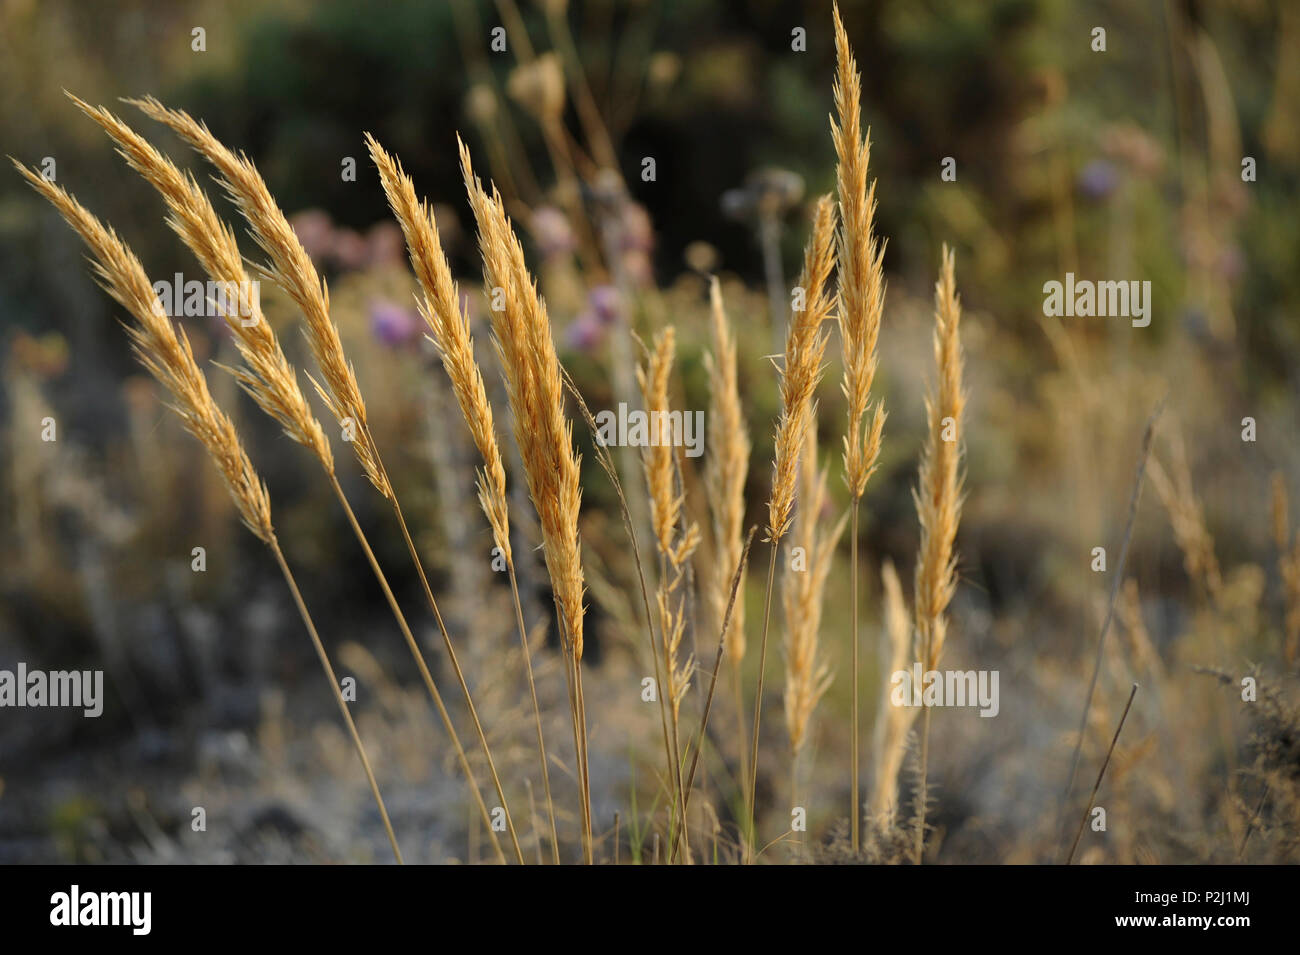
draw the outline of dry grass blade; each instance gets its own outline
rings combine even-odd
[[[10,160],[31,185],[52,204],[90,249],[95,274],[102,287],[136,319],[137,324],[125,327],[138,358],[171,395],[172,406],[188,431],[201,442],[217,465],[245,525],[262,541],[268,543],[274,538],[268,494],[246,454],[230,419],[217,407],[208,390],[206,379],[194,360],[187,337],[175,328],[165,313],[140,262],[123,241],[64,190],[18,162]]]
[[[915,576],[914,610],[918,635],[925,653],[923,660],[926,670],[935,669],[943,648],[946,627],[944,614],[956,587],[954,544],[962,508],[961,443],[965,396],[962,383],[963,359],[959,336],[960,302],[956,292],[953,255],[945,246],[941,275],[936,287],[934,352],[939,381],[926,400],[928,436],[919,473],[919,487],[913,492],[922,533]]]
[[[710,401],[708,418],[710,451],[706,466],[706,483],[713,526],[714,549],[717,568],[710,578],[709,593],[715,619],[720,627],[730,600],[730,582],[724,572],[738,565],[744,545],[745,487],[748,475],[751,444],[739,394],[735,337],[725,312],[719,283],[715,276],[710,282],[710,351],[705,358],[709,379]],[[743,606],[741,602],[733,608],[727,639],[726,651],[733,664],[738,666],[746,650]]]
[[[883,269],[884,244],[874,236],[875,182],[867,183],[870,154],[870,134],[861,130],[861,78],[836,4],[833,9],[837,67],[834,94],[838,123],[832,118],[831,129],[837,156],[837,189],[841,221],[838,237],[838,315],[843,355],[842,391],[846,399],[847,425],[844,440],[844,477],[851,494],[850,619],[851,661],[851,823],[851,843],[854,853],[860,849],[860,753],[859,680],[860,675],[859,588],[859,509],[867,483],[876,468],[886,416],[883,399],[877,400],[869,431],[864,432],[864,424],[878,362],[877,347],[883,311],[884,288]]]
[[[1138,684],[1134,683],[1104,760],[1100,768],[1099,773],[1082,816],[1072,844],[1066,857],[1065,864],[1069,865],[1072,861],[1080,839],[1087,823],[1088,817],[1091,812],[1099,789],[1112,756],[1138,689]]]
[[[578,532],[578,517],[581,503],[580,458],[573,450],[571,426],[564,413],[564,390],[547,311],[528,272],[521,247],[495,190],[489,196],[473,173],[467,148],[460,142],[462,170],[479,231],[479,238],[488,288],[501,291],[502,307],[491,311],[495,347],[503,365],[514,424],[530,494],[539,515],[548,570],[563,611],[566,635],[576,658],[581,661],[583,628],[583,581]]]
[[[468,317],[464,310],[440,240],[433,214],[427,203],[418,199],[413,183],[398,161],[386,152],[372,135],[365,135],[370,155],[379,171],[384,191],[407,243],[410,260],[423,292],[419,306],[453,387],[453,392],[484,464],[478,476],[479,499],[492,529],[495,543],[508,560],[511,556],[505,470],[483,377],[475,357]]]
[[[263,272],[290,295],[305,317],[310,346],[325,379],[326,388],[313,381],[321,397],[342,426],[369,480],[391,505],[437,621],[501,803],[517,860],[522,864],[524,860],[504,791],[466,682],[394,492],[367,423],[365,405],[329,310],[328,292],[309,257],[251,161],[229,150],[203,125],[182,111],[170,110],[153,98],[131,102],[151,117],[167,125],[212,163],[220,174],[220,182],[248,222],[259,245],[271,260]],[[458,737],[407,622],[332,470],[331,481],[382,589],[450,737],[498,852],[497,839]]]

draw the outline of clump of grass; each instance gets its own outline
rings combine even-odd
[[[928,437],[919,471],[918,487],[914,492],[921,532],[914,586],[914,611],[918,643],[924,672],[936,669],[946,640],[947,626],[946,611],[956,588],[955,539],[961,515],[963,498],[961,465],[965,395],[963,387],[963,358],[959,332],[961,309],[956,291],[954,254],[945,245],[939,279],[936,284],[934,346],[937,380],[926,400]],[[924,843],[930,707],[923,714],[915,838],[915,862],[920,865]]]
[[[391,505],[432,610],[474,727],[502,808],[517,861],[523,865],[523,855],[504,791],[462,670],[382,460],[367,423],[365,406],[351,363],[347,360],[338,331],[330,316],[328,290],[307,253],[251,161],[225,147],[206,127],[183,111],[171,110],[152,97],[132,102],[148,115],[175,131],[220,172],[220,184],[241,211],[261,249],[270,257],[262,272],[289,295],[304,315],[309,343],[326,384],[312,382],[354,448],[358,460],[373,486]],[[498,840],[460,740],[410,628],[333,472],[329,476],[381,587],[447,731],[498,854]]]
[[[384,802],[363,744],[340,690],[338,679],[279,544],[273,526],[268,492],[245,452],[232,421],[214,402],[184,332],[174,328],[136,255],[113,231],[105,226],[65,190],[14,160],[15,167],[54,207],[83,240],[91,252],[95,274],[102,287],[135,318],[137,324],[125,326],[138,359],[172,397],[172,406],[186,430],[199,440],[216,465],[245,526],[271,550],[294,598],[360,759],[397,862],[403,861]]]

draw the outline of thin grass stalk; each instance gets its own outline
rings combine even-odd
[[[447,629],[435,599],[395,493],[390,499],[399,527],[430,607],[433,613],[453,670],[465,700],[476,734],[485,757],[494,788],[500,800],[512,846],[519,864],[525,864],[522,850],[499,776],[479,717]]]
[[[357,729],[340,689],[340,684],[300,592],[295,579],[274,536],[268,544],[291,592],[297,608],[308,630],[315,650],[324,670],[355,748],[362,763],[371,791],[379,810],[386,833],[398,864],[405,864],[374,774]]]
[[[697,733],[685,786],[685,796],[684,811],[688,808],[700,755],[703,745],[722,660],[727,644],[728,627],[737,601],[737,597],[756,527],[751,527],[746,537],[741,555],[732,579],[730,598],[722,622],[714,665],[699,728]],[[675,853],[676,848],[675,843],[669,857]],[[743,737],[743,711],[741,715]],[[742,773],[742,779],[748,778]]]
[[[771,603],[779,543],[774,538],[770,544],[770,558],[765,595],[763,624],[761,632],[759,664],[755,690],[755,700],[752,727],[750,757],[750,768],[745,805],[748,822],[745,835],[746,843],[746,861],[753,862],[753,849],[756,845],[755,810],[756,786],[759,734],[766,654],[770,627]]]
[[[492,844],[500,862],[505,863],[506,859],[495,833],[490,813],[485,803],[464,749],[455,733],[451,718],[417,642],[407,623],[382,569],[336,476],[330,475],[331,485],[346,515],[354,535],[362,547],[373,572],[395,617],[422,679],[443,724],[449,734],[458,760],[487,831],[493,835]]]
[[[1145,425],[1133,486],[1130,497],[1125,529],[1117,564],[1112,577],[1107,610],[1099,635],[1097,650],[1082,713],[1068,777],[1061,799],[1062,813],[1066,810],[1073,788],[1081,756],[1083,741],[1103,659],[1106,641],[1113,618],[1136,518],[1156,423],[1165,405],[1163,398],[1153,410]]]
[[[654,629],[654,619],[648,595],[648,590],[633,517],[618,472],[617,466],[609,451],[598,438],[599,428],[580,391],[566,371],[562,370],[565,388],[573,398],[594,439],[597,461],[609,479],[619,501],[620,513],[630,540],[647,629],[647,638],[657,687],[664,686]],[[671,763],[671,750],[668,739],[668,726],[666,705],[663,693],[657,693],[666,760]]]
[[[1139,686],[1134,682],[1129,697],[1114,734],[1083,813],[1072,844],[1070,848],[1065,863],[1068,867],[1071,863],[1087,822],[1105,773],[1116,746]]]

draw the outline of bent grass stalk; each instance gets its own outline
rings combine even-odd
[[[495,764],[463,673],[378,450],[369,429],[363,398],[329,311],[328,291],[306,252],[251,161],[230,151],[202,124],[183,111],[171,110],[152,97],[128,101],[178,134],[218,170],[220,184],[240,210],[270,262],[262,272],[289,295],[305,316],[309,343],[325,380],[324,386],[313,379],[316,390],[351,440],[357,458],[371,483],[391,505],[428,600],[470,714],[502,808],[517,861],[524,865],[523,854]],[[418,646],[367,543],[362,543],[423,677],[428,673]],[[478,790],[449,715],[443,719],[471,788]],[[424,680],[442,716],[446,712],[430,675]],[[490,838],[496,843],[496,833],[488,822]],[[354,522],[354,532],[364,537]]]
[[[67,192],[11,158],[16,168],[40,194],[48,200],[83,240],[92,253],[95,276],[103,288],[136,319],[137,326],[125,326],[138,359],[171,395],[174,409],[186,429],[201,442],[218,468],[246,527],[272,551],[311,639],[364,770],[397,862],[403,859],[371,765],[328,656],[273,530],[268,493],[244,451],[232,422],[213,402],[205,377],[196,364],[186,335],[173,327],[137,257],[116,233],[102,224]]]

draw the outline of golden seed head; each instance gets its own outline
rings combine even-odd
[[[126,326],[138,359],[171,395],[171,407],[181,417],[184,427],[202,443],[220,471],[243,522],[260,539],[269,544],[274,538],[268,492],[244,451],[232,422],[215,404],[184,333],[174,328],[137,257],[112,229],[106,227],[66,191],[15,160],[14,165],[30,184],[54,206],[90,249],[96,279],[107,292],[135,318],[137,324]]]
[[[296,441],[311,449],[328,473],[334,472],[332,452],[322,429],[298,383],[296,372],[287,360],[263,312],[248,275],[233,232],[217,214],[207,196],[190,174],[184,173],[141,136],[106,109],[93,107],[68,93],[73,102],[117,143],[119,154],[159,192],[171,213],[166,221],[196,257],[210,278],[238,291],[239,308],[227,309],[223,316],[232,331],[245,367],[233,371],[242,388]]]
[[[961,466],[965,396],[963,389],[963,359],[959,333],[961,309],[955,286],[954,257],[945,245],[940,278],[936,284],[934,350],[938,380],[926,400],[928,436],[919,472],[919,487],[913,492],[921,528],[921,542],[915,574],[915,612],[919,642],[929,651],[924,662],[929,670],[937,666],[946,633],[945,612],[956,588],[954,542],[960,519],[963,497]]]
[[[778,541],[788,529],[795,501],[798,457],[815,414],[813,396],[824,369],[823,360],[827,339],[821,328],[830,311],[833,300],[826,285],[834,263],[835,205],[829,195],[821,198],[817,205],[812,234],[805,250],[804,266],[799,285],[803,292],[803,309],[794,311],[788,332],[780,386],[782,409],[776,432],[773,488],[769,503],[769,538]]]
[[[710,579],[709,595],[716,622],[720,628],[729,602],[734,569],[739,565],[744,548],[743,527],[745,504],[744,494],[748,473],[751,444],[739,395],[736,343],[725,312],[719,282],[713,277],[710,285],[712,354],[706,354],[710,391],[709,424],[709,455],[706,466],[706,482],[712,518],[716,565]],[[733,606],[731,619],[726,638],[726,651],[734,664],[743,659],[746,647],[744,627],[744,601],[738,598]]]
[[[289,295],[304,315],[310,347],[324,378],[324,385],[309,377],[317,391],[345,432],[367,477],[385,498],[392,499],[392,490],[369,429],[365,406],[351,363],[347,360],[337,328],[330,317],[328,290],[307,253],[252,162],[246,156],[232,152],[211,134],[207,126],[182,111],[168,109],[152,96],[142,100],[129,100],[147,115],[174,130],[220,172],[220,184],[244,216],[257,243],[270,260],[260,271]]]

